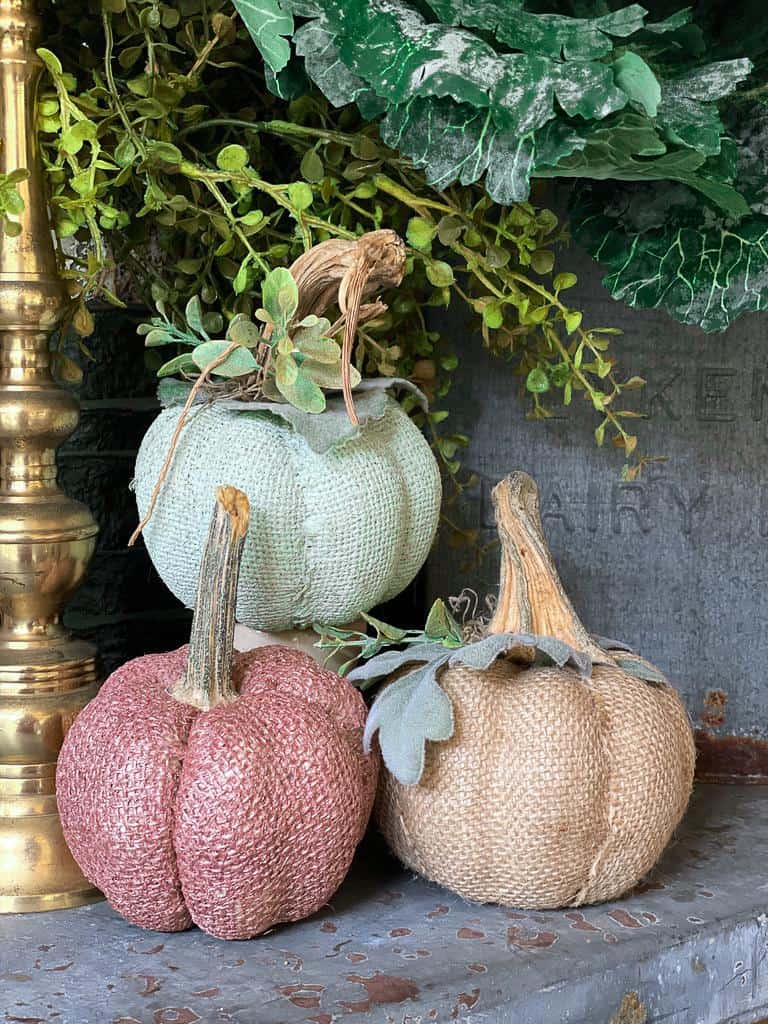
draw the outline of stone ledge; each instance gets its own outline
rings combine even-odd
[[[654,1024],[753,1024],[768,1014],[768,889],[763,855],[768,843],[768,788],[700,786],[678,837],[652,876],[628,897],[615,903],[565,912],[521,912],[470,904],[401,870],[374,839],[362,848],[350,877],[326,910],[301,924],[280,928],[251,942],[222,942],[195,930],[174,935],[142,932],[126,924],[104,904],[50,914],[0,917],[0,1010],[10,1019],[29,1018],[65,1024],[153,1024],[227,1022],[234,1024],[432,1024],[609,1024],[626,997],[636,993],[648,1016],[626,1016],[621,1021]]]

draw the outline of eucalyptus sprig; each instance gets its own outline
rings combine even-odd
[[[461,626],[451,614],[444,602],[438,598],[432,606],[423,629],[404,630],[365,613],[360,616],[373,629],[373,633],[314,624],[313,629],[320,637],[315,646],[328,652],[327,661],[335,654],[346,654],[354,652],[338,669],[339,674],[346,675],[358,661],[371,659],[388,648],[407,648],[413,645],[434,644],[448,650],[459,649],[464,643]],[[374,684],[375,680],[361,683],[359,689],[364,690]]]
[[[200,297],[195,295],[187,303],[184,313],[184,326],[180,327],[172,320],[162,300],[157,303],[158,315],[137,328],[147,347],[174,345],[187,349],[164,363],[157,371],[158,378],[178,375],[186,379],[196,379],[218,356],[228,355],[209,372],[231,383],[225,393],[245,399],[285,400],[304,412],[321,413],[326,407],[325,389],[340,389],[342,385],[342,348],[331,335],[331,324],[326,318],[310,314],[297,321],[295,317],[300,300],[296,283],[287,268],[276,268],[267,274],[262,285],[262,306],[254,313],[262,328],[244,313],[237,313],[229,320],[223,340],[210,336],[222,331],[225,321],[220,313],[204,313]],[[359,372],[351,368],[351,387],[357,386],[361,379]]]

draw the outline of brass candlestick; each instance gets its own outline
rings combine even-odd
[[[31,177],[19,187],[25,202],[20,235],[0,237],[0,912],[34,911],[74,906],[99,897],[81,874],[64,842],[56,805],[55,774],[57,756],[68,725],[97,690],[97,673],[94,648],[69,636],[59,622],[60,607],[84,578],[98,529],[86,507],[66,497],[56,485],[55,449],[76,427],[79,414],[77,399],[56,386],[51,376],[48,337],[61,316],[65,298],[57,271],[34,125],[36,88],[42,66],[34,51],[40,28],[32,0],[0,0],[0,171],[28,168]]]

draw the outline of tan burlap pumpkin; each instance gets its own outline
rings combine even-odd
[[[591,676],[572,669],[532,665],[533,648],[519,648],[482,670],[448,666],[438,681],[453,704],[454,732],[447,741],[427,743],[423,774],[417,785],[403,785],[388,771],[383,773],[377,803],[378,824],[395,853],[408,867],[469,899],[527,908],[574,906],[616,898],[630,888],[654,865],[684,813],[691,792],[695,754],[690,723],[680,697],[647,662],[626,652],[604,650],[585,631],[563,590],[542,535],[536,486],[530,478],[517,472],[499,484],[493,493],[503,554],[500,596],[489,633],[528,633],[557,638],[592,658]]]

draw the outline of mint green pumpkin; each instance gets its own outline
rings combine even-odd
[[[343,625],[402,591],[414,578],[427,557],[437,528],[441,496],[440,474],[435,458],[420,431],[393,398],[383,393],[365,400],[377,403],[376,414],[335,443],[318,439],[271,412],[237,412],[229,402],[193,406],[173,456],[171,467],[143,536],[150,555],[163,581],[185,605],[192,607],[203,548],[217,486],[227,484],[246,492],[251,504],[250,525],[243,558],[237,608],[237,621],[258,630],[281,630],[313,624]],[[162,411],[147,432],[137,457],[135,487],[140,516],[144,516],[181,410],[176,406]]]

